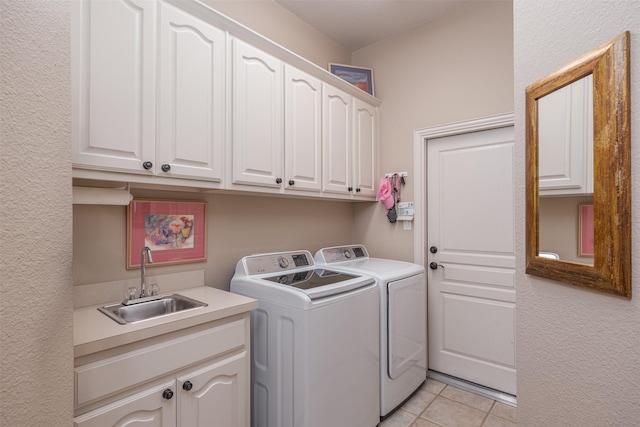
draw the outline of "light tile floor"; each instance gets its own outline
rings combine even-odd
[[[380,423],[379,427],[511,427],[516,426],[516,408],[451,386],[432,379],[427,379],[426,381],[411,399],[389,417]]]

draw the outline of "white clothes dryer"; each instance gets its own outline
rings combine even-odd
[[[358,274],[337,272],[327,268],[316,269],[312,254],[307,251],[294,251],[246,256],[238,262],[230,286],[230,291],[258,299],[260,308],[251,311],[251,348],[252,426],[278,427],[375,426],[379,423],[379,351],[378,315],[379,297],[376,283],[372,278]]]
[[[335,271],[372,276],[376,280],[380,295],[380,372],[380,417],[384,418],[388,416],[412,395],[426,379],[427,370],[426,303],[426,276],[424,267],[417,264],[387,259],[371,258],[363,245],[350,245],[325,248],[320,250],[315,254],[316,266],[329,268]]]

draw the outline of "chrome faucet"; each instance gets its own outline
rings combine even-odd
[[[146,273],[145,252],[149,263],[153,263],[151,248],[144,246],[141,252],[141,292],[139,298],[143,298],[148,296],[146,292]]]

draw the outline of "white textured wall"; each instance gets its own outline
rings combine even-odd
[[[513,111],[513,34],[511,1],[478,1],[458,9],[424,26],[384,40],[355,52],[352,56],[353,64],[374,68],[375,93],[383,102],[380,108],[380,173],[406,171],[410,174],[401,196],[403,201],[414,201],[413,131],[421,128],[489,116]],[[413,231],[404,231],[401,222],[390,224],[386,218],[386,211],[380,202],[375,205],[355,205],[355,239],[362,242],[376,256],[413,261]]]
[[[73,405],[72,360],[72,235],[70,138],[69,3],[60,1],[1,0],[0,5],[0,88],[1,148],[0,153],[2,238],[0,260],[2,271],[0,290],[0,425],[8,427],[19,426],[71,426]]]
[[[134,190],[133,195],[141,198],[202,200],[207,202],[207,262],[155,267],[147,270],[149,274],[163,274],[200,269],[205,269],[205,281],[207,285],[227,290],[237,262],[242,257],[253,253],[305,249],[314,252],[322,247],[351,242],[353,208],[349,202],[293,199],[246,195],[208,194],[148,191]],[[74,285],[81,285],[139,277],[140,269],[126,271],[125,267],[126,257],[126,207],[77,205],[74,209]]]
[[[640,275],[640,152],[638,148],[640,137],[640,0],[616,1],[570,0],[560,1],[514,0],[515,106],[517,169],[517,260],[517,306],[518,426],[640,426],[640,290],[638,286]],[[525,247],[525,87],[626,30],[631,31],[632,168],[633,300],[528,276],[524,273]]]
[[[202,2],[275,42],[283,46],[322,68],[327,69],[329,62],[349,64],[351,59],[350,52],[328,38],[316,29],[296,16],[273,0],[202,0]]]

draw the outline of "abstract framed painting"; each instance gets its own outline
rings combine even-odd
[[[132,269],[139,268],[141,264],[141,254],[144,247],[149,247],[152,253],[153,262],[146,265],[150,267],[172,264],[206,261],[206,202],[188,201],[140,200],[135,199],[128,205],[127,216],[127,242],[126,269]]]

